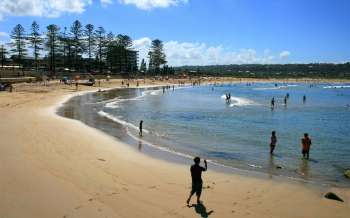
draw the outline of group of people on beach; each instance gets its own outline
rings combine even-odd
[[[169,85],[165,86],[162,87],[163,93],[164,95],[166,90],[170,90],[171,88],[171,86]],[[173,92],[175,90],[175,86],[173,84],[172,89]]]
[[[309,133],[304,133],[304,137],[301,139],[301,143],[302,151],[303,158],[309,159],[309,155],[312,142],[308,134]],[[277,144],[277,138],[275,130],[274,132],[273,130],[271,134],[270,145],[270,154],[273,155],[273,153]]]

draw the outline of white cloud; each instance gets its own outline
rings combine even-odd
[[[5,32],[0,32],[0,38],[9,38],[9,34]]]
[[[281,59],[285,59],[289,57],[291,53],[288,51],[282,51],[279,55],[279,56]]]
[[[0,0],[0,20],[7,16],[28,16],[51,17],[57,17],[64,13],[81,13],[85,11],[86,7],[92,4],[94,0]],[[112,3],[112,0],[100,0],[101,5],[107,5]]]
[[[267,64],[276,62],[276,55],[273,55],[271,51],[267,49],[264,50],[262,54],[258,55],[256,49],[241,49],[237,51],[233,51],[223,47],[222,45],[216,46],[209,46],[204,43],[194,43],[173,41],[164,42],[164,50],[167,57],[168,64],[172,66],[195,65],[237,64]],[[148,61],[148,53],[151,43],[151,38],[145,37],[134,41],[134,45],[135,49],[139,50],[140,62],[143,58]]]
[[[129,4],[134,5],[138,8],[144,10],[149,10],[153,8],[166,8],[171,6],[175,6],[181,3],[186,3],[189,1],[187,0],[119,0],[120,3],[125,4]]]
[[[114,3],[113,2],[112,0],[100,0],[102,6],[106,7],[107,6]]]

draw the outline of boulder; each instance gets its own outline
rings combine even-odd
[[[328,199],[334,200],[342,202],[345,202],[343,200],[334,193],[332,192],[328,192],[324,197]]]
[[[350,169],[346,170],[345,169],[344,175],[345,177],[350,179]]]

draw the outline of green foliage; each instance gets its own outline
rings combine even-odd
[[[29,37],[29,40],[31,44],[31,48],[33,49],[34,63],[37,70],[38,66],[38,59],[40,54],[40,50],[42,50],[42,48],[41,46],[43,42],[43,40],[41,37],[41,33],[40,35],[39,28],[40,28],[37,22],[35,21],[34,20],[31,26],[31,33]]]
[[[225,76],[243,77],[258,78],[300,78],[304,77],[313,78],[350,78],[350,64],[347,63],[343,64],[321,63],[311,63],[309,64],[256,64],[234,65],[224,65],[202,66],[190,66],[176,67],[175,70],[178,73],[182,73],[184,72],[188,74],[197,76],[198,75]]]
[[[92,56],[93,48],[95,44],[94,31],[94,26],[91,24],[87,24],[85,27],[85,34],[87,43],[88,59],[88,70],[90,73],[91,69],[91,60]]]
[[[166,60],[166,56],[163,49],[163,43],[161,40],[157,39],[156,39],[152,41],[152,42],[150,50],[148,54],[149,56],[149,70],[150,72],[158,74],[160,71],[160,66],[165,64],[167,62]]]
[[[49,68],[54,75],[56,72],[56,57],[58,50],[57,51],[58,43],[58,36],[60,28],[56,25],[54,24],[50,24],[52,25],[47,26],[47,32],[46,34],[47,38],[46,47],[48,51],[49,57]]]
[[[10,36],[13,41],[11,44],[12,49],[10,51],[14,53],[13,59],[16,59],[13,61],[17,61],[19,66],[21,66],[22,62],[22,61],[26,55],[27,50],[26,47],[26,43],[25,30],[21,24],[17,24],[13,29]]]
[[[146,63],[144,59],[142,59],[140,66],[140,71],[144,73],[148,70],[147,69]]]

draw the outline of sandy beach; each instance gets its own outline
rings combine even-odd
[[[89,91],[108,88],[120,87],[120,80],[109,82],[102,82],[100,87],[80,87],[78,92],[74,86],[67,86],[54,82],[47,86],[36,84],[17,84],[13,93],[0,92],[0,112],[1,116],[0,129],[0,218],[77,217],[153,217],[157,218],[172,217],[257,217],[261,218],[270,217],[282,218],[303,217],[307,218],[350,217],[350,189],[313,187],[295,182],[288,182],[215,172],[211,170],[203,174],[204,188],[202,196],[203,206],[195,205],[195,198],[192,198],[191,207],[187,207],[185,202],[190,190],[191,182],[189,167],[157,159],[152,158],[109,136],[78,121],[60,117],[55,114],[55,107],[70,96]],[[329,191],[333,191],[342,198],[344,202],[329,200],[322,196]],[[146,83],[140,82],[141,85],[158,85],[147,80]],[[136,87],[133,82],[130,87]]]

